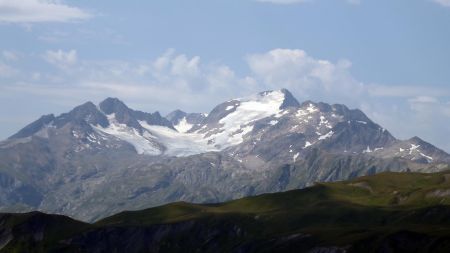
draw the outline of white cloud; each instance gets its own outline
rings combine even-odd
[[[445,127],[450,124],[450,104],[442,101],[450,101],[448,89],[434,89],[424,86],[393,86],[361,83],[351,73],[352,63],[347,60],[332,61],[314,58],[301,49],[278,49],[246,56],[245,60],[250,70],[248,74],[237,74],[233,68],[224,64],[203,62],[199,56],[190,56],[178,53],[173,48],[155,59],[134,62],[126,61],[89,61],[78,58],[77,51],[73,50],[68,51],[58,50],[45,52],[44,59],[60,68],[51,73],[31,71],[27,74],[20,75],[21,80],[13,84],[0,84],[0,96],[21,97],[32,95],[65,105],[67,107],[89,100],[99,101],[108,96],[120,97],[132,106],[138,105],[137,109],[149,111],[160,110],[164,113],[178,108],[188,111],[206,112],[219,103],[230,99],[269,89],[289,88],[300,102],[305,100],[322,101],[330,103],[342,103],[354,108],[361,108],[373,120],[390,130],[398,138],[408,138],[415,135],[423,137],[433,143],[450,150],[450,146],[438,134],[450,135],[450,128]],[[0,65],[0,74],[6,64]],[[7,74],[12,71],[2,71]]]
[[[69,31],[66,28],[62,27],[48,30],[44,30],[38,34],[37,40],[51,44],[70,44],[74,41],[88,41],[92,43],[108,41],[108,43],[116,45],[130,45],[128,38],[123,35],[119,32],[111,28],[107,27],[103,27],[87,28],[83,26],[78,26],[74,29]]]
[[[18,72],[18,70],[8,65],[1,62],[0,63],[0,77],[4,77],[3,78],[7,77],[11,77],[17,74]]]
[[[439,102],[437,98],[429,96],[419,96],[408,100],[412,103],[415,104],[435,104]]]
[[[443,89],[431,87],[423,86],[399,85],[394,85],[396,86],[390,85],[371,84],[366,86],[368,91],[371,96],[378,97],[399,97],[408,98],[420,96],[433,96],[437,97],[442,96],[450,96],[450,91],[447,89]]]
[[[440,99],[436,97],[420,96],[414,98],[408,99],[408,101],[410,108],[409,117],[410,119],[403,124],[414,130],[414,135],[417,135],[430,141],[434,144],[449,151],[450,151],[450,145],[447,138],[450,134],[450,129],[448,126],[450,123],[450,106],[449,102],[443,102],[449,98]],[[397,122],[401,122],[401,118]]]
[[[2,55],[5,60],[10,61],[17,61],[20,57],[18,53],[12,51],[4,50],[3,52],[2,50]]]
[[[162,73],[169,74],[175,76],[181,76],[194,78],[200,75],[200,56],[195,56],[191,58],[183,54],[176,55],[174,49],[170,49],[165,53],[156,59],[151,65],[153,68],[153,74],[158,76]]]
[[[159,110],[168,111],[178,108],[197,111],[207,110],[221,101],[259,91],[251,77],[238,77],[230,67],[222,64],[202,62],[199,56],[188,56],[184,54],[178,54],[173,50],[169,50],[161,56],[153,60],[133,62],[121,61],[89,61],[78,58],[77,51],[54,50],[46,52],[42,58],[62,70],[50,73],[42,73],[30,72],[23,81],[14,85],[0,86],[0,93],[30,94],[59,100],[63,103],[70,101],[77,103],[82,99],[103,99],[108,96],[113,96],[142,105],[146,105]]]
[[[297,4],[311,2],[316,1],[314,0],[254,0],[254,1],[266,3],[279,4],[286,5],[293,4]],[[346,0],[344,1],[350,4],[360,4],[360,0]]]
[[[264,90],[286,88],[292,91],[299,100],[308,100],[323,101],[331,103],[343,103],[353,107],[365,107],[373,111],[386,109],[380,107],[372,109],[367,105],[383,99],[401,100],[416,99],[410,101],[431,101],[430,97],[441,97],[450,95],[445,90],[433,89],[427,87],[372,85],[362,83],[355,79],[351,73],[351,62],[347,60],[332,61],[314,58],[308,55],[305,51],[296,49],[276,49],[263,53],[247,55],[245,59],[251,72],[246,75],[237,75],[233,69],[227,65],[206,63],[202,62],[199,56],[190,57],[184,54],[177,54],[175,50],[171,49],[154,60],[134,62],[120,61],[89,61],[78,59],[77,50],[50,50],[45,53],[43,59],[64,71],[53,74],[47,74],[32,72],[28,75],[30,83],[37,82],[54,84],[59,89],[65,85],[80,86],[90,84],[84,88],[95,90],[95,86],[118,97],[127,96],[131,99],[140,99],[149,98],[150,94],[172,94],[183,108],[207,109],[216,103],[230,98]],[[163,103],[160,96],[151,99]]]
[[[31,73],[31,79],[34,81],[39,81],[41,79],[42,75],[40,72],[35,72]]]
[[[182,76],[188,76],[193,77],[198,76],[199,72],[199,67],[200,57],[197,56],[190,59],[186,58],[188,57],[184,55],[179,55],[172,59],[171,65],[171,72],[173,75]]]
[[[250,55],[246,57],[247,62],[255,78],[269,88],[281,87],[285,87],[306,98],[328,98],[332,97],[337,98],[348,97],[349,92],[355,95],[364,92],[363,85],[356,81],[350,73],[351,63],[347,60],[342,60],[335,63],[326,60],[316,59],[308,55],[303,50],[293,49],[275,49],[266,53]]]
[[[450,7],[450,0],[430,0],[442,6],[446,7]]]
[[[450,91],[447,89],[424,86],[367,84],[359,81],[352,75],[351,71],[352,63],[346,59],[333,62],[327,60],[319,59],[309,56],[305,51],[296,49],[275,49],[264,53],[248,55],[246,60],[252,73],[251,77],[256,80],[260,89],[276,89],[282,87],[288,88],[300,99],[323,100],[321,101],[343,103],[353,107],[361,107],[370,102],[376,103],[380,100],[386,99],[391,100],[404,101],[411,99],[431,100],[431,97],[446,97],[450,96]]]
[[[64,51],[60,49],[55,51],[49,50],[43,56],[46,61],[55,66],[64,68],[73,65],[77,62],[77,51],[75,50]]]
[[[419,96],[412,98],[408,99],[411,109],[417,113],[417,115],[423,119],[426,119],[425,122],[431,124],[435,124],[434,120],[436,120],[435,115],[444,115],[450,118],[450,104],[442,101],[435,97],[425,96]],[[435,118],[432,122],[427,120],[431,118]]]
[[[358,81],[351,73],[351,62],[344,60],[334,62],[327,60],[316,59],[310,56],[304,51],[295,49],[275,49],[265,53],[249,55],[246,59],[252,72],[252,76],[257,82],[260,90],[285,87],[291,90],[298,99],[303,100],[324,101],[330,103],[342,103],[354,108],[360,108],[372,119],[388,129],[398,138],[406,139],[416,135],[420,136],[438,146],[450,150],[450,146],[441,136],[450,136],[450,128],[446,127],[450,124],[450,105],[439,101],[449,100],[450,93],[448,89],[431,88],[426,86],[419,86],[403,85],[399,86],[372,84],[366,84]]]
[[[91,14],[83,10],[76,7],[66,5],[57,0],[0,0],[0,22],[11,23],[27,23],[50,22],[66,22],[78,20],[84,20],[90,18]]]

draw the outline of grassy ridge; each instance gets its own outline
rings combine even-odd
[[[307,251],[315,247],[340,247],[352,252],[381,252],[385,247],[404,252],[450,252],[450,171],[431,174],[409,173],[384,173],[348,181],[329,183],[320,183],[305,189],[250,197],[219,204],[194,204],[179,202],[145,210],[120,213],[92,224],[81,223],[59,216],[39,215],[13,215],[1,225],[16,231],[15,237],[2,252],[27,252],[22,249],[35,249],[29,252],[44,252],[59,249],[63,252],[89,252],[104,240],[109,242],[110,250],[120,251],[120,245],[130,240],[135,250],[130,248],[130,252],[148,252],[150,248],[160,252],[184,252],[200,248],[206,252],[228,252],[238,249],[244,252],[284,251],[289,253],[294,248]],[[42,223],[42,219],[46,221],[42,229],[42,240],[33,240],[36,230],[33,222]],[[120,241],[110,239],[111,234],[120,233]],[[143,239],[140,249],[138,237]]]
[[[335,206],[358,210],[367,208],[378,211],[415,209],[437,205],[450,205],[450,172],[444,172],[431,174],[413,173],[395,173],[387,172],[371,176],[363,177],[350,181],[327,183],[319,183],[312,187],[304,189],[285,192],[281,193],[265,194],[254,197],[245,198],[220,204],[194,204],[179,202],[145,210],[124,212],[112,216],[97,222],[98,225],[121,224],[147,225],[176,222],[198,218],[210,215],[239,214],[256,215],[274,215],[278,213],[295,213],[311,209],[315,211],[324,207]]]
[[[281,193],[268,194],[245,198],[221,204],[199,205],[180,202],[136,212],[124,212],[99,221],[96,225],[107,226],[125,225],[130,226],[145,226],[195,220],[202,222],[209,222],[222,219],[233,220],[251,234],[251,240],[264,240],[268,238],[277,238],[294,234],[311,234],[316,236],[318,245],[336,245],[343,246],[370,239],[370,243],[375,244],[391,234],[401,231],[409,231],[438,237],[450,235],[450,199],[450,171],[432,174],[410,173],[382,173],[377,175],[359,178],[351,181],[328,183],[321,183],[309,188]]]

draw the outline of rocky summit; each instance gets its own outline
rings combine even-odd
[[[406,140],[398,140],[386,129],[369,119],[362,111],[337,104],[333,105],[308,101],[299,103],[288,90],[267,91],[241,98],[232,99],[218,105],[210,113],[186,113],[178,109],[164,117],[157,112],[149,113],[133,110],[116,98],[108,98],[98,105],[88,102],[58,116],[50,114],[42,117],[0,143],[0,211],[17,212],[36,210],[66,215],[86,221],[93,221],[124,210],[137,210],[176,201],[186,201],[199,203],[224,201],[257,194],[303,188],[318,182],[343,180],[385,171],[406,172],[434,172],[449,169],[450,158],[448,154],[417,137]]]

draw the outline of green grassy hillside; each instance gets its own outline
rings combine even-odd
[[[62,226],[45,225],[43,240],[35,240],[35,231],[23,229],[16,233],[3,250],[24,249],[24,245],[55,252],[120,252],[125,249],[130,252],[293,252],[405,252],[450,252],[450,171],[432,174],[406,173],[383,173],[350,181],[330,183],[321,183],[305,189],[245,198],[220,204],[192,204],[180,202],[140,211],[123,212],[89,225],[72,221],[56,222]],[[13,221],[2,222],[0,226],[16,229],[18,225],[29,222],[27,216],[18,218],[12,215]]]
[[[254,215],[273,215],[278,213],[293,214],[290,218],[294,218],[303,210],[313,210],[328,206],[335,206],[334,211],[336,211],[336,207],[390,211],[399,210],[411,210],[438,205],[450,205],[450,172],[446,172],[430,174],[412,173],[392,173],[388,172],[366,177],[362,177],[351,181],[328,183],[319,183],[314,186],[304,189],[245,198],[220,204],[213,204],[199,205],[180,202],[140,211],[123,212],[100,221],[96,224],[106,225],[127,223],[135,225],[142,224],[147,225],[178,222],[212,215],[217,216],[229,214]]]

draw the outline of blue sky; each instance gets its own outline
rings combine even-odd
[[[98,102],[109,96],[119,97],[133,108],[166,113],[178,108],[188,111],[210,111],[214,105],[231,98],[269,89],[289,88],[299,100],[310,100],[345,104],[352,108],[359,108],[399,138],[406,139],[416,135],[450,152],[450,0],[260,0],[230,0],[100,1],[0,0],[0,139],[4,139],[43,114],[64,112],[85,101]]]

